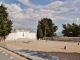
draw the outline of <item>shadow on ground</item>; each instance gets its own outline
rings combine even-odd
[[[60,60],[80,60],[80,53],[71,53],[59,52],[45,52],[39,51],[37,52],[48,54],[50,55],[59,57]]]

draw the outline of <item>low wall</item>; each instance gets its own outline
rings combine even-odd
[[[60,41],[71,41],[76,42],[80,42],[80,37],[58,37],[57,40]]]

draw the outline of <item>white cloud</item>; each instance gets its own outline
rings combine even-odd
[[[27,21],[26,24],[29,23],[30,23],[30,21],[38,22],[36,21],[39,20],[42,18],[47,18],[45,17],[50,18],[55,21],[56,20],[66,20],[71,21],[74,22],[72,21],[79,22],[80,20],[80,18],[77,17],[76,19],[76,16],[72,18],[71,18],[68,16],[64,16],[60,15],[62,16],[58,15],[59,13],[62,14],[60,13],[65,12],[72,13],[68,11],[72,10],[70,9],[75,10],[72,12],[76,11],[75,12],[79,11],[79,7],[78,9],[75,5],[75,7],[69,6],[69,7],[64,5],[66,5],[66,2],[60,1],[55,1],[50,3],[46,5],[40,6],[36,6],[36,5],[31,3],[30,0],[18,0],[18,1],[27,6],[30,6],[27,8],[22,9],[20,5],[21,4],[14,4],[16,3],[12,4],[5,4],[6,7],[8,7],[9,17],[10,15],[11,20],[13,20],[14,23],[13,26],[18,27],[23,27],[23,28],[27,26],[20,24],[22,23],[15,23],[14,21],[23,21],[23,22]],[[30,25],[27,25],[28,28],[33,28],[34,24],[32,27],[32,25],[28,26]]]
[[[22,27],[22,25],[18,23],[14,23],[13,26],[15,27],[19,27],[17,28]]]
[[[75,6],[76,4],[80,2],[80,0],[74,0],[72,5],[70,6]]]
[[[34,8],[39,8],[39,9],[43,8],[48,9],[54,9],[55,7],[55,9],[67,3],[60,1],[55,1],[53,2],[52,2],[49,4],[42,6],[37,6]]]
[[[20,20],[24,21],[23,20],[29,21],[27,20],[39,20],[39,19],[47,17],[48,18],[52,18],[53,20],[57,20],[61,19],[65,20],[69,20],[69,18],[59,16],[55,16],[55,14],[57,14],[58,12],[58,14],[62,12],[67,12],[71,9],[73,8],[61,7],[59,7],[65,4],[65,2],[60,1],[56,1],[54,2],[53,2],[49,4],[42,6],[37,6],[35,7],[39,10],[37,10],[34,8],[28,7],[30,8],[21,9],[20,4],[4,4],[8,7],[9,15],[9,16],[15,20],[17,20],[22,21]],[[26,3],[25,2],[27,3],[25,4],[29,3],[31,7],[31,5],[32,5],[29,0],[25,0],[21,1],[23,0],[18,0],[18,1]],[[51,8],[57,8],[61,10],[57,11],[54,9]],[[76,10],[78,10],[77,7]],[[70,18],[70,20],[71,20],[71,19]]]
[[[0,3],[1,6],[2,2],[2,0]]]
[[[75,0],[73,4],[77,4],[75,3],[80,2],[80,0]]]
[[[67,12],[71,9],[66,7],[61,7],[61,12]]]
[[[34,25],[26,25],[28,26],[18,23],[14,23],[13,25],[15,30],[15,28],[26,29],[33,30],[35,28]]]
[[[22,15],[22,10],[20,6],[20,4],[14,4],[16,3],[12,4],[6,4],[4,5],[8,8],[9,16],[10,17],[16,20],[20,20],[24,18],[23,13]]]
[[[42,18],[47,18],[45,17],[50,18],[54,20],[59,20],[60,19],[65,20],[69,20],[69,18],[67,18],[59,16],[55,16],[56,13],[65,12],[69,11],[69,8],[64,7],[62,8],[63,7],[60,8],[61,10],[57,12],[57,11],[50,9],[44,9],[46,8],[37,10],[33,8],[31,8],[21,9],[20,4],[4,4],[8,7],[9,15],[10,17],[15,20],[22,21],[27,20],[25,21],[34,20],[40,20]],[[25,12],[24,13],[24,11],[25,11]]]
[[[54,20],[68,20],[68,21],[73,19],[69,18],[68,18],[61,16],[55,16],[51,18]]]
[[[48,8],[46,9],[53,8],[57,8],[65,4],[65,2],[61,1],[56,1],[52,2],[49,4],[42,6],[36,6],[36,5],[31,3],[30,0],[18,0],[19,2],[27,6],[29,6],[35,8]]]
[[[18,0],[19,2],[27,6],[31,6],[29,7],[36,6],[29,1],[31,0]]]
[[[65,4],[64,2],[60,1],[56,1],[51,3],[47,5],[46,6],[46,7],[51,8],[52,7],[53,8],[57,8]]]
[[[75,19],[78,23],[80,20],[80,18],[75,18]]]
[[[80,9],[76,8],[75,7],[75,11],[78,11]]]

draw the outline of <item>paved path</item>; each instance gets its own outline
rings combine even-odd
[[[0,49],[0,60],[19,60],[19,59],[6,52]]]
[[[14,46],[8,45],[10,44],[0,43],[0,46],[15,53],[25,57],[33,60],[59,60],[59,58],[55,56],[51,56],[46,54],[44,54],[34,51],[21,48]],[[10,58],[12,58],[11,56]],[[16,59],[15,58],[15,60],[16,60]]]

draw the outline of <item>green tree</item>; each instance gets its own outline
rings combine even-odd
[[[62,32],[63,36],[74,37],[78,37],[80,34],[80,25],[75,24],[77,23],[74,23],[70,24],[62,24],[63,28],[64,28]]]
[[[40,39],[38,38],[42,39],[43,37],[43,35],[40,23],[38,21],[37,33],[37,39]]]
[[[3,4],[0,6],[0,36],[3,36],[5,40],[5,36],[6,36],[11,32],[12,28],[12,21],[8,18],[8,14],[7,9]]]
[[[42,18],[44,19],[40,19],[42,20],[38,22],[37,33],[38,40],[40,38],[46,37],[44,36],[49,37],[51,37],[56,35],[56,33],[55,33],[57,30],[58,29],[56,25],[55,27],[55,25],[52,21],[51,19],[47,18]],[[38,35],[40,32],[41,36],[41,37]],[[39,30],[40,30],[40,31],[39,32]]]

